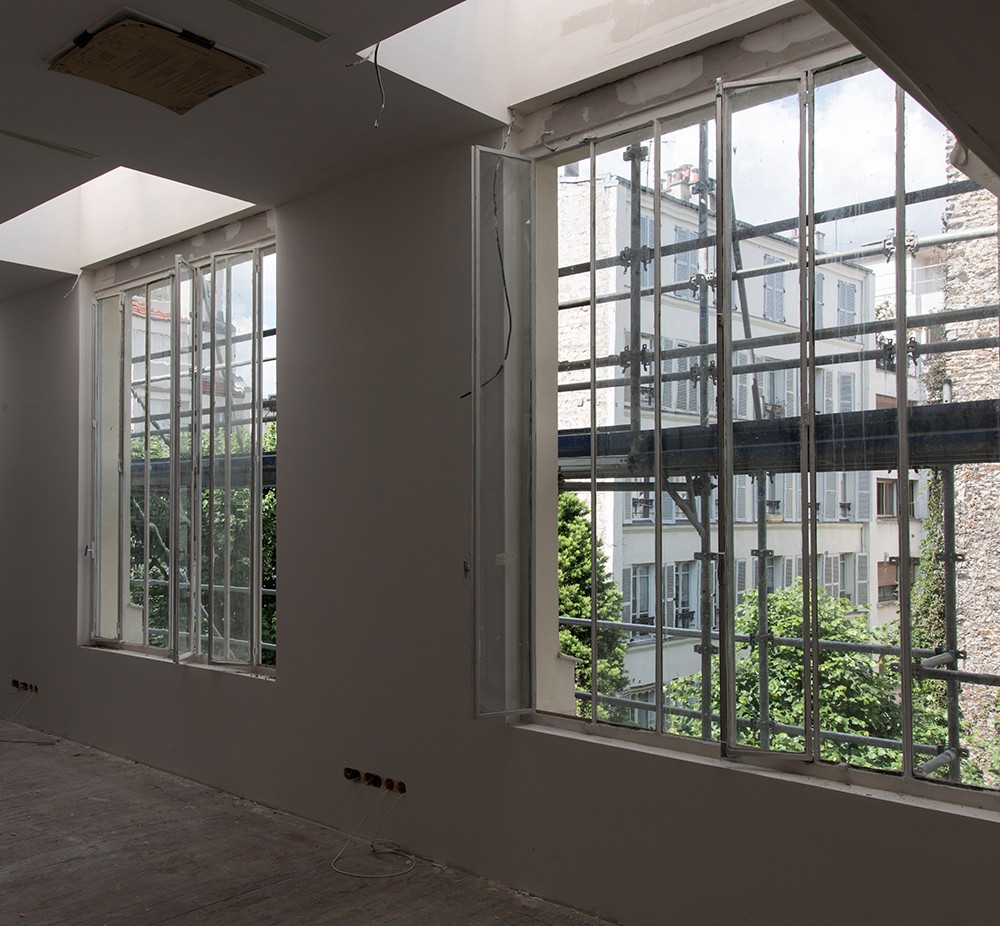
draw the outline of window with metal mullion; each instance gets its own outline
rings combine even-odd
[[[215,663],[242,665],[260,665],[262,602],[262,437],[263,317],[262,250],[255,249],[212,255],[210,288],[211,321],[207,338],[210,400],[207,433],[202,442],[208,447],[207,541],[203,559],[207,590],[204,603],[209,615],[209,659]]]
[[[750,647],[738,649],[735,623],[733,506],[725,496],[736,483],[733,470],[733,404],[726,396],[719,406],[724,413],[719,425],[719,488],[721,505],[720,542],[722,555],[720,617],[722,691],[721,704],[723,749],[726,755],[771,754],[804,760],[810,759],[813,719],[810,715],[812,681],[809,664],[812,629],[804,629],[801,663],[806,680],[800,712],[807,720],[795,722],[790,711],[777,714],[771,710],[769,665],[772,646],[766,639],[768,625],[763,588],[759,590],[757,618],[749,632]],[[797,269],[784,271],[798,274],[798,323],[802,329],[805,286],[803,267],[809,266],[803,253],[808,211],[807,114],[808,86],[805,77],[743,81],[717,84],[719,191],[717,253],[722,308],[719,330],[719,367],[722,381],[731,388],[732,313],[745,309],[734,298],[734,228],[740,203],[733,197],[733,176],[739,176],[749,157],[742,139],[770,132],[771,114],[765,107],[797,108],[797,179],[793,174],[789,194],[797,196],[800,251]],[[776,319],[782,306],[779,292],[769,284],[783,282],[783,274],[769,273],[765,275],[765,316]],[[760,557],[767,554],[766,520],[760,518],[757,541],[750,539]],[[755,678],[751,690],[737,684],[737,673]],[[755,214],[756,221],[765,221],[772,216]],[[805,354],[800,354],[800,371],[805,363]],[[806,452],[799,442],[800,457]],[[734,167],[736,157],[743,159]]]
[[[198,561],[200,510],[198,491],[200,460],[200,431],[199,427],[200,385],[198,377],[200,336],[197,275],[195,268],[178,258],[173,279],[171,314],[171,441],[170,458],[171,480],[170,519],[170,604],[171,648],[175,659],[182,660],[198,655],[200,648],[198,576]]]

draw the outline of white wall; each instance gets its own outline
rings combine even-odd
[[[354,827],[373,793],[341,778],[345,764],[403,779],[410,789],[383,832],[408,849],[629,924],[770,923],[785,914],[814,924],[937,922],[934,892],[954,872],[961,872],[960,906],[965,923],[994,922],[996,819],[982,812],[944,809],[706,759],[471,718],[471,589],[461,569],[470,547],[470,446],[469,389],[470,285],[468,145],[459,144],[369,176],[278,208],[282,413],[280,494],[281,626],[278,679],[269,681],[76,645],[87,605],[77,578],[82,555],[76,512],[88,411],[79,407],[78,372],[89,294],[66,301],[62,284],[0,305],[0,512],[0,579],[6,594],[0,616],[0,682],[15,676],[40,684],[40,693],[20,717],[28,723],[340,827]]]

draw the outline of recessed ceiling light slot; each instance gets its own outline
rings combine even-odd
[[[316,42],[320,42],[328,38],[327,34],[254,0],[228,0],[233,4],[272,23]]]
[[[91,160],[96,159],[98,155],[79,149],[38,138],[0,129],[0,136],[5,137],[46,148],[54,151],[83,159]]]

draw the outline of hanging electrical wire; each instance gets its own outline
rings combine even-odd
[[[375,45],[373,50],[366,56],[355,61],[347,63],[346,67],[353,67],[371,61],[373,64],[381,98],[379,110],[374,123],[374,128],[379,128],[381,119],[385,109],[386,103],[386,95],[383,82],[381,75],[381,69],[378,63],[378,52],[381,44],[380,42]]]
[[[502,159],[498,156],[494,172],[492,188],[492,199],[495,237],[502,286],[507,319],[505,348],[503,357],[495,373],[482,383],[480,388],[484,388],[496,379],[501,373],[509,356],[513,324],[513,320],[511,304],[505,269],[503,250],[499,225],[499,210],[497,196],[498,175]],[[500,149],[501,154],[505,150],[512,131],[515,117],[512,116],[505,133]],[[461,399],[471,396],[472,390],[462,394]]]

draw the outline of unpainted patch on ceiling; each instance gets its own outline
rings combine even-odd
[[[184,32],[175,32],[159,26],[126,18],[93,34],[85,33],[74,40],[74,47],[52,64],[50,70],[84,78],[133,94],[179,114],[184,114],[216,94],[262,74],[262,68],[215,48],[212,41]]]

